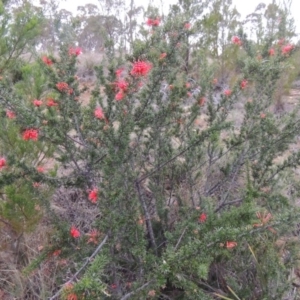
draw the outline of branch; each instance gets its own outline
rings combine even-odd
[[[239,198],[241,199],[238,199],[231,201],[225,203],[225,202],[220,204],[214,211],[216,213],[219,211],[225,206],[241,202],[243,199],[244,198]]]
[[[86,261],[80,269],[73,275],[69,281],[65,283],[57,293],[50,298],[49,299],[49,300],[53,300],[57,298],[62,292],[64,288],[65,285],[73,282],[79,274],[92,260],[98,253],[104,245],[106,242],[108,238],[108,235],[106,235],[103,240],[96,249],[93,253]]]
[[[120,300],[125,300],[132,296],[137,292],[148,286],[151,282],[152,281],[148,282],[143,285],[134,291],[131,292],[122,297]]]
[[[145,180],[145,179],[149,177],[155,173],[160,170],[168,164],[176,159],[192,148],[197,145],[201,142],[206,138],[210,136],[210,134],[219,128],[216,126],[217,127],[209,130],[208,130],[202,134],[196,142],[189,146],[184,149],[170,159],[158,166],[153,170],[150,173],[146,174],[139,179],[137,181],[138,184]]]
[[[154,249],[156,253],[157,251],[157,246],[155,240],[154,233],[151,222],[151,218],[147,208],[147,206],[144,199],[140,189],[140,181],[136,180],[135,184],[138,194],[139,200],[143,208],[145,216],[146,216],[146,222],[147,230],[149,234],[152,246]]]
[[[184,228],[184,229],[175,247],[174,251],[176,251],[179,245],[180,244],[183,237],[185,233],[187,228]]]

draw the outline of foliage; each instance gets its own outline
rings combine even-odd
[[[22,262],[29,285],[38,267],[48,266],[48,274],[55,274],[55,284],[46,286],[49,290],[29,288],[33,300],[40,291],[40,297],[75,299],[213,299],[217,297],[225,299],[282,299],[291,292],[290,269],[297,264],[296,243],[290,243],[291,228],[297,221],[299,209],[294,203],[300,186],[291,180],[300,162],[300,151],[289,151],[297,137],[300,128],[298,104],[292,111],[279,114],[273,109],[278,81],[289,68],[289,62],[298,50],[287,40],[279,46],[276,35],[262,33],[259,42],[253,41],[238,27],[237,12],[230,7],[232,1],[207,1],[213,9],[204,15],[204,5],[182,0],[172,7],[169,15],[160,20],[157,9],[149,7],[149,27],[142,28],[138,39],[133,40],[131,54],[120,56],[112,33],[102,62],[94,68],[98,79],[87,103],[80,103],[88,87],[81,84],[76,75],[80,50],[67,43],[62,43],[58,54],[37,56],[33,62],[19,61],[18,65],[10,66],[0,82],[1,128],[1,193],[0,220],[22,234],[38,226],[43,212],[50,225],[51,237],[32,260]],[[277,242],[280,238],[287,240],[288,259],[283,258]],[[86,13],[94,16],[92,5]],[[15,69],[19,75],[18,80],[13,76]],[[217,13],[221,6],[224,16]]]

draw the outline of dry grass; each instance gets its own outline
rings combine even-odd
[[[79,76],[81,82],[88,83],[92,83],[96,81],[96,77],[95,73],[94,68],[102,63],[104,58],[104,53],[99,53],[92,52],[88,53],[84,53],[79,56],[78,57],[77,72],[77,76]]]

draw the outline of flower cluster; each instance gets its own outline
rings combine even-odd
[[[146,22],[147,25],[150,26],[156,27],[159,26],[160,22],[160,19],[158,18],[154,19],[150,18],[148,18]]]
[[[121,69],[117,69],[115,72],[117,78],[120,78],[124,70],[123,68],[119,68]]]
[[[0,160],[0,170],[6,166],[6,159],[3,157],[1,157]]]
[[[94,188],[94,189],[90,191],[88,196],[89,200],[93,203],[96,203],[98,199],[98,189]]]
[[[32,185],[34,188],[37,188],[41,186],[41,183],[39,182],[33,182]]]
[[[224,92],[224,95],[228,97],[231,96],[232,92],[230,89],[226,89]]]
[[[163,60],[167,55],[167,53],[163,52],[165,53],[161,53],[159,57],[159,60]]]
[[[135,63],[134,61],[132,68],[131,72],[130,72],[132,76],[145,76],[149,73],[152,68],[152,64],[150,62],[144,61],[136,61]]]
[[[37,107],[40,107],[43,103],[43,101],[36,99],[33,100],[33,105]]]
[[[58,105],[58,103],[53,100],[55,99],[49,98],[48,97],[46,105],[49,107],[59,106]]]
[[[115,85],[118,91],[115,97],[116,100],[119,101],[123,99],[125,95],[126,90],[127,92],[128,86],[129,84],[124,80],[117,80],[119,81],[115,82]]]
[[[36,168],[37,172],[42,173],[46,170],[45,169],[43,166],[39,166]]]
[[[189,30],[191,28],[191,24],[189,23],[185,23],[184,25],[184,29]]]
[[[105,119],[105,117],[103,111],[101,107],[99,107],[95,109],[94,114],[95,118],[100,119]]]
[[[282,55],[288,55],[294,48],[294,46],[290,44],[288,44],[284,46],[283,45],[281,49]]]
[[[203,213],[199,216],[198,220],[201,224],[202,223],[206,222],[207,218],[207,215],[204,213]]]
[[[61,249],[59,249],[55,250],[52,254],[52,256],[56,256],[56,257],[60,255],[61,253]]]
[[[88,244],[91,243],[97,244],[98,242],[99,233],[96,229],[92,229],[89,234],[88,232],[86,235],[90,237],[89,238],[87,242]]]
[[[69,85],[65,82],[58,82],[56,85],[57,89],[61,92],[64,93],[62,92],[66,93],[71,94],[73,93],[73,89],[69,87]]]
[[[74,226],[72,226],[70,230],[70,234],[73,238],[77,238],[80,237],[80,231]]]
[[[69,295],[68,293],[67,300],[78,300],[78,298],[76,294],[74,293],[70,293]]]
[[[128,88],[128,83],[124,80],[120,80],[115,83],[115,84],[118,89],[124,91],[122,92],[126,92]]]
[[[74,47],[76,48],[70,47],[69,50],[69,55],[72,56],[77,56],[81,54],[82,54],[82,49],[79,47]]]
[[[226,241],[225,246],[227,249],[231,249],[236,247],[237,245],[237,243],[233,241]]]
[[[233,44],[240,46],[242,45],[242,42],[238,36],[233,36],[231,40]]]
[[[115,99],[118,101],[121,101],[124,97],[125,95],[123,91],[121,90],[115,95]]]
[[[249,82],[245,79],[241,81],[240,85],[241,89],[245,89],[247,87],[248,83]]]
[[[269,54],[269,56],[274,56],[275,55],[275,51],[274,48],[270,48],[268,52]]]
[[[120,68],[115,71],[117,79],[117,81],[113,83],[117,92],[115,96],[115,100],[120,101],[123,99],[129,87],[129,83],[125,80],[120,78],[124,69]],[[152,68],[152,64],[150,62],[138,60],[132,64],[132,68],[130,72],[131,75],[137,77],[141,77],[145,76],[149,73]],[[166,57],[166,53],[162,53],[161,59],[163,59]],[[141,86],[141,82],[139,82],[137,86]]]
[[[23,140],[27,141],[30,140],[36,141],[38,140],[38,136],[39,134],[37,129],[34,129],[30,128],[32,129],[27,129],[23,132],[22,136]]]
[[[16,116],[15,112],[11,111],[12,110],[7,110],[6,112],[6,116],[10,119],[15,119],[16,117]]]
[[[47,66],[51,66],[53,63],[51,59],[46,56],[44,56],[43,55],[42,60]]]

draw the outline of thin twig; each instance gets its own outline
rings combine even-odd
[[[50,298],[49,299],[49,300],[53,300],[57,298],[62,292],[66,284],[72,283],[81,272],[92,260],[98,253],[104,245],[106,242],[108,238],[108,235],[106,235],[103,240],[96,249],[93,253],[86,261],[83,265],[71,278],[68,282],[66,282],[58,292]]]
[[[184,228],[184,229],[175,247],[174,251],[176,251],[179,245],[180,244],[183,237],[185,233],[187,228]]]
[[[137,292],[148,286],[151,282],[152,281],[148,282],[143,285],[134,291],[131,292],[122,297],[121,300],[125,300],[132,296]]]
[[[211,134],[211,132],[213,132],[218,129],[216,125],[216,128],[211,129],[204,133],[202,133],[202,134],[196,142],[189,146],[184,149],[170,159],[160,165],[159,165],[153,170],[147,174],[143,175],[140,179],[138,179],[137,183],[140,183],[158,171],[159,171],[168,164],[184,154],[184,153],[188,151],[195,146],[201,142]]]
[[[243,199],[244,198],[239,198],[241,199],[238,199],[224,203],[222,203],[213,211],[216,213],[221,210],[224,206],[226,206],[237,203],[241,202]]]
[[[154,232],[152,227],[151,218],[149,213],[143,196],[140,187],[140,183],[137,179],[135,183],[135,184],[138,194],[139,200],[143,208],[145,216],[146,216],[146,222],[147,230],[149,234],[152,246],[154,249],[156,253],[157,251],[157,246],[155,241]]]
[[[3,223],[11,228],[12,227],[10,223],[0,217],[0,222],[2,222]]]

